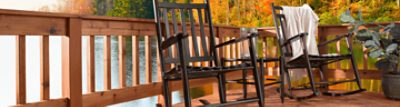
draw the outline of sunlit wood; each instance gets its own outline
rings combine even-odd
[[[94,50],[95,46],[95,37],[94,35],[90,35],[88,38],[88,42],[87,47],[88,47],[87,50],[88,48],[87,55],[87,87],[88,85],[87,91],[90,92],[95,92],[95,48]]]
[[[50,83],[49,78],[50,80],[49,73],[50,73],[49,70],[50,66],[49,59],[49,36],[47,35],[43,35],[41,38],[41,43],[40,41],[41,46],[40,57],[41,57],[40,66],[41,90],[41,100],[49,100],[50,94],[50,86],[49,88]]]
[[[126,55],[125,49],[126,47],[125,42],[125,38],[122,36],[118,36],[118,59],[119,63],[118,61],[119,69],[119,80],[120,88],[122,88],[126,87],[126,82],[125,84],[126,79],[126,75],[125,58],[125,53]]]
[[[151,83],[152,81],[152,58],[151,53],[152,55],[151,46],[151,40],[150,36],[145,36],[145,40],[144,38],[145,42],[145,69],[146,83]]]
[[[81,107],[82,105],[82,41],[81,26],[80,28],[81,23],[81,19],[73,18],[69,19],[68,20],[68,25],[67,29],[68,35],[66,36],[62,36],[62,96],[66,98],[69,98],[69,106],[74,107]]]
[[[16,58],[16,99],[17,104],[25,104],[26,102],[26,39],[25,35],[20,35],[16,37]]]
[[[103,52],[104,58],[104,83],[103,87],[104,85],[104,90],[111,90],[111,37],[112,36],[108,35],[104,37],[104,48]]]
[[[132,36],[132,86],[135,86],[140,84],[139,64],[139,37],[135,36]]]

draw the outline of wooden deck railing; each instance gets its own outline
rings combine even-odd
[[[152,79],[152,75],[156,75],[160,76],[160,71],[156,74],[152,74],[152,68],[152,58],[151,39],[156,33],[153,20],[96,16],[91,16],[68,14],[34,12],[10,10],[0,10],[0,35],[15,35],[16,39],[17,60],[16,79],[16,102],[15,106],[34,107],[93,107],[110,105],[161,94],[161,83]],[[40,98],[40,102],[26,103],[26,56],[26,47],[26,36],[41,36],[40,65],[41,69],[40,74],[41,83]],[[51,36],[62,36],[62,83],[62,98],[54,99],[50,99],[49,62],[49,44]],[[102,36],[104,40],[104,91],[95,91],[95,36]],[[260,56],[267,56],[272,57],[278,55],[273,29],[269,28],[259,30],[261,37],[262,51]],[[119,87],[114,90],[111,86],[111,36],[118,36]],[[215,26],[215,33],[218,41],[222,42],[230,38],[240,37],[240,29],[237,27],[223,26]],[[132,37],[132,66],[132,86],[131,88],[126,84],[127,76],[125,63],[126,37]],[[319,29],[319,40],[324,40],[328,38],[327,36],[345,32],[347,31],[347,26],[321,26]],[[145,49],[145,77],[140,77],[139,62],[143,61],[139,59],[139,38],[144,37]],[[240,56],[239,45],[222,48],[220,51],[221,55],[233,57]],[[358,62],[363,64],[363,72],[361,77],[375,78],[379,78],[375,70],[369,70],[366,57],[363,57],[363,62]],[[87,94],[82,94],[82,64],[87,64]],[[87,62],[82,62],[82,38],[86,37],[88,41]],[[213,78],[192,80],[193,87],[217,81]],[[276,70],[278,63],[268,64],[267,75],[277,75]],[[171,86],[172,90],[178,90],[181,86],[181,82],[173,82]],[[228,79],[241,78],[240,73],[229,73]],[[144,85],[139,83],[140,78],[145,78],[146,82]],[[340,42],[338,46],[340,50]],[[339,65],[337,68],[341,69]]]

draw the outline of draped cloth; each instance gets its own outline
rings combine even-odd
[[[295,7],[283,6],[283,9],[282,14],[285,16],[286,20],[286,25],[282,26],[286,28],[285,34],[286,38],[289,38],[297,35],[301,33],[308,33],[308,36],[304,36],[306,37],[306,41],[307,50],[309,55],[319,55],[318,47],[316,41],[316,32],[317,30],[319,17],[317,16],[308,4],[304,4],[303,6]],[[300,40],[296,40],[290,43],[293,55],[292,57],[287,57],[288,60],[293,60],[303,55],[303,48],[302,44]],[[304,69],[292,69],[291,76],[290,78],[294,81],[302,81],[304,80],[307,73],[306,73]]]
[[[306,36],[306,44],[308,51],[309,55],[319,55],[318,47],[316,41],[316,32],[317,30],[319,17],[317,15],[311,8],[308,4],[304,4],[304,5],[299,7],[295,7],[283,6],[283,8],[282,15],[283,13],[286,19],[286,34],[286,38],[289,38],[301,33],[307,32],[309,36]],[[299,39],[291,43],[292,50],[293,56],[289,59],[291,60],[295,59],[299,57],[304,54],[303,51],[303,47]]]

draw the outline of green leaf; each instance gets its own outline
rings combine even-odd
[[[372,38],[372,36],[367,29],[361,29],[363,30],[358,30],[358,32],[356,33],[356,37],[358,40],[365,41],[373,39]]]
[[[393,53],[397,48],[398,47],[397,43],[393,43],[387,47],[386,48],[386,53],[389,54]]]
[[[393,23],[391,23],[388,25],[384,27],[384,32],[390,32],[391,30],[392,29],[396,26],[395,23],[391,22]]]
[[[368,56],[369,54],[369,57],[373,58],[377,58],[385,54],[383,53],[382,49],[379,49],[369,52]]]
[[[347,23],[354,23],[355,21],[355,19],[349,14],[344,13],[344,14],[341,15],[340,18],[341,21]]]
[[[400,25],[396,25],[390,32],[390,36],[391,34],[393,38],[396,39],[400,39]]]
[[[374,49],[379,48],[378,45],[374,42],[376,41],[371,40],[367,40],[364,44],[364,48],[365,47],[369,49]]]

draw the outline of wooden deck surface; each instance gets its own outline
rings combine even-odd
[[[337,97],[323,96],[319,96],[300,102],[286,98],[284,104],[280,103],[279,94],[275,92],[272,88],[265,88],[265,107],[400,107],[400,100],[392,100],[386,99],[383,95],[379,93],[365,92],[358,94],[351,95],[347,96]],[[200,106],[201,104],[198,99],[205,99],[213,103],[217,103],[219,102],[218,98],[218,94],[216,90],[214,90],[214,94],[206,96],[192,100],[193,106]],[[242,98],[242,92],[240,88],[236,90],[230,90],[227,92],[229,101],[230,100]],[[258,106],[256,102],[245,104],[233,106],[234,107],[256,107]],[[255,90],[249,90],[250,97],[255,95]],[[181,103],[173,106],[177,107],[181,107],[185,106]],[[249,89],[253,89],[250,86]]]

